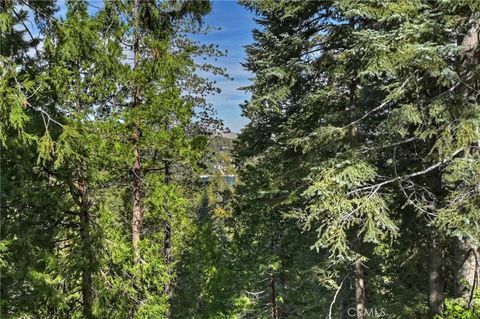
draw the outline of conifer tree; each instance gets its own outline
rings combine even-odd
[[[0,231],[0,316],[8,318],[354,318],[384,317],[407,318],[477,318],[479,314],[480,111],[479,107],[480,7],[477,0],[409,1],[380,0],[296,1],[244,0],[240,3],[256,14],[258,27],[253,32],[254,42],[247,46],[244,67],[255,75],[248,89],[253,96],[241,106],[250,121],[235,142],[216,133],[221,127],[205,97],[216,90],[213,82],[200,76],[204,71],[224,76],[225,71],[207,62],[199,63],[197,57],[222,55],[217,47],[193,41],[192,33],[206,31],[202,19],[212,8],[208,1],[121,0],[97,2],[82,0],[60,2],[12,0],[0,2]],[[233,174],[238,169],[237,185],[226,183],[224,173]],[[235,167],[228,151],[234,145]]]
[[[377,278],[364,278],[358,266],[377,258],[386,258],[390,241],[411,230],[401,228],[412,224],[405,219],[412,218],[423,225],[421,234],[426,240],[425,245],[418,243],[417,248],[429,253],[424,279],[431,317],[442,313],[445,278],[440,275],[446,266],[442,258],[446,242],[453,234],[476,241],[473,229],[469,236],[461,230],[465,215],[453,222],[449,203],[469,197],[468,204],[475,206],[474,191],[460,195],[458,180],[452,184],[449,180],[459,162],[464,162],[465,149],[471,154],[478,140],[475,99],[465,88],[474,86],[463,80],[465,72],[459,37],[466,33],[466,42],[470,43],[468,31],[475,33],[475,13],[477,9],[474,3],[388,2],[370,2],[344,1],[312,4],[259,2],[245,2],[260,15],[259,21],[266,29],[257,32],[257,42],[248,52],[252,62],[246,65],[257,75],[252,89],[253,99],[243,109],[252,120],[240,139],[251,143],[252,152],[247,155],[256,166],[285,161],[282,157],[270,158],[274,152],[292,159],[290,148],[301,154],[302,161],[289,166],[291,172],[300,167],[310,172],[302,176],[307,185],[301,190],[305,206],[292,211],[308,229],[317,229],[319,238],[314,245],[319,251],[327,249],[339,271],[356,278],[356,317],[364,318],[364,309],[372,306],[365,303],[365,283],[368,300],[376,300],[376,292],[372,290]],[[473,175],[461,176],[475,184]],[[356,271],[348,274],[352,262]],[[444,232],[446,223],[453,229]],[[291,194],[287,187],[279,189]],[[292,54],[284,60],[283,54]],[[342,289],[343,279],[337,289]],[[295,185],[291,179],[287,185]]]
[[[187,187],[197,176],[191,165],[198,161],[205,144],[203,128],[192,125],[195,106],[206,107],[203,96],[213,89],[208,82],[196,76],[196,88],[185,85],[185,79],[193,78],[197,66],[220,73],[220,69],[195,64],[192,56],[202,54],[219,54],[216,50],[188,40],[187,33],[196,27],[210,7],[205,1],[139,3],[139,48],[137,66],[133,68],[128,57],[132,49],[127,45],[132,38],[133,5],[129,2],[106,2],[97,7],[86,1],[66,2],[66,11],[53,17],[53,3],[29,7],[43,24],[37,31],[42,39],[42,46],[34,53],[28,50],[30,46],[13,42],[7,56],[9,77],[2,78],[2,89],[9,102],[2,105],[2,139],[9,152],[2,152],[2,171],[12,171],[2,176],[2,214],[5,207],[5,228],[2,232],[2,261],[8,272],[2,271],[2,301],[9,307],[2,307],[3,313],[10,315],[33,315],[52,318],[75,317],[94,318],[156,317],[170,316],[178,257],[193,226],[186,199],[193,195]],[[145,241],[138,243],[139,259],[133,258],[132,231],[124,222],[124,213],[132,207],[127,199],[131,194],[126,184],[135,174],[129,174],[135,148],[139,149],[143,163],[141,196],[146,207],[145,226],[140,232]],[[133,109],[132,82],[134,87],[143,88]],[[132,128],[138,127],[140,133],[138,143],[131,139]],[[30,227],[35,220],[39,221],[31,234],[23,234],[22,229]],[[25,154],[22,164],[14,162],[14,153]],[[160,223],[172,228],[172,233],[166,233],[156,227]],[[14,3],[5,10],[12,16],[19,7]],[[37,253],[18,259],[19,254],[29,249]],[[13,24],[7,21],[5,30],[13,32]],[[25,22],[7,16],[19,25]],[[167,171],[158,165],[168,163]],[[23,66],[16,69],[13,63]],[[204,95],[195,97],[197,91]]]

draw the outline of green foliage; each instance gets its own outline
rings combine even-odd
[[[478,243],[478,184],[476,164],[478,160],[478,100],[475,81],[478,58],[473,51],[466,55],[461,46],[463,36],[476,25],[477,7],[471,2],[388,1],[278,2],[266,1],[241,1],[246,7],[257,13],[260,27],[253,32],[255,42],[248,46],[245,66],[256,75],[251,86],[252,99],[243,105],[243,111],[252,120],[241,134],[236,149],[244,184],[239,189],[239,215],[247,218],[250,208],[265,218],[252,221],[256,229],[267,228],[265,238],[272,227],[266,216],[293,218],[305,232],[293,240],[298,244],[316,249],[320,256],[328,254],[329,276],[320,271],[320,283],[330,290],[338,286],[341,278],[352,276],[351,262],[360,260],[364,265],[367,283],[367,307],[384,306],[392,316],[409,318],[427,316],[426,300],[428,261],[421,259],[431,241],[441,237],[442,247],[460,237]],[[424,272],[425,286],[413,289],[422,278],[413,274],[419,270]],[[444,259],[451,260],[451,250],[443,248]],[[353,301],[353,293],[344,292],[342,298]],[[333,317],[340,317],[342,310],[335,306]],[[443,268],[454,271],[447,260]],[[283,223],[278,233],[288,231]],[[447,286],[446,294],[452,294],[452,288]],[[415,237],[417,242],[408,241],[409,236]],[[312,241],[311,232],[317,234]]]
[[[451,300],[447,300],[444,314],[441,316],[435,317],[439,319],[441,318],[456,319],[474,319],[480,317],[480,312],[474,307],[465,307],[464,302],[452,299]]]
[[[203,96],[213,89],[211,83],[197,76],[194,89],[185,81],[193,77],[197,68],[212,70],[221,75],[223,71],[213,66],[197,64],[193,57],[197,55],[219,55],[219,51],[196,43],[188,38],[188,33],[201,30],[202,16],[210,11],[209,1],[187,1],[176,3],[165,1],[141,2],[140,61],[137,67],[133,67],[128,57],[128,43],[132,43],[133,3],[128,1],[106,1],[93,11],[89,1],[66,1],[66,14],[53,15],[58,3],[31,1],[24,3],[9,0],[1,6],[1,24],[0,137],[2,145],[2,193],[1,283],[2,317],[77,318],[162,318],[172,306],[164,291],[167,282],[175,288],[180,259],[197,230],[189,202],[201,191],[187,187],[198,180],[196,164],[205,154],[208,124],[193,123],[196,107],[204,111],[203,120],[209,120],[208,109]],[[131,139],[133,125],[141,129],[140,151],[143,157],[145,218],[143,239],[140,246],[142,262],[138,264],[133,259],[131,235],[131,167],[134,146]],[[160,253],[164,248],[165,233],[163,226],[167,220],[172,228],[172,262]],[[140,106],[132,108],[132,83],[142,87]],[[33,18],[38,25],[32,30],[25,21]],[[171,167],[169,174],[163,169],[167,162]],[[26,40],[31,35],[40,39]]]
[[[218,90],[197,72],[224,75],[224,70],[208,63],[197,63],[197,56],[222,56],[217,47],[194,42],[190,34],[205,31],[202,18],[212,9],[209,1],[105,1],[96,7],[86,0],[64,2],[66,13],[58,13],[57,1],[10,1],[0,3],[0,201],[1,316],[7,318],[293,318],[344,317],[347,308],[363,301],[353,288],[365,279],[367,309],[382,309],[393,318],[429,318],[442,312],[427,305],[428,296],[446,294],[443,318],[477,318],[478,290],[471,302],[455,288],[469,277],[461,272],[476,268],[469,259],[465,267],[458,259],[459,240],[469,246],[469,253],[478,251],[480,228],[480,132],[478,52],[478,1],[377,0],[299,1],[244,0],[240,3],[257,14],[258,28],[253,31],[254,42],[246,47],[245,68],[254,74],[250,99],[241,106],[250,121],[237,139],[216,133],[220,126],[204,96]],[[132,210],[143,207],[139,243],[132,241]],[[235,188],[225,181],[239,170]],[[443,270],[444,277],[432,282]]]

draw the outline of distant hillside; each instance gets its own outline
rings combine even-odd
[[[222,138],[234,140],[235,139],[237,139],[238,135],[238,133],[231,132],[229,133],[221,133],[218,135],[222,137]]]

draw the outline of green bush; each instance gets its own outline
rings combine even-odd
[[[480,319],[480,309],[477,307],[472,307],[468,308],[465,304],[457,299],[446,300],[445,311],[443,317],[437,317],[437,319]]]

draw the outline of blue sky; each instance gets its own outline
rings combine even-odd
[[[206,24],[212,26],[222,28],[211,32],[209,34],[195,37],[201,42],[218,44],[221,50],[227,50],[227,56],[219,58],[215,63],[215,65],[226,68],[227,72],[234,81],[220,77],[215,77],[218,86],[222,91],[221,93],[207,98],[214,106],[217,112],[217,116],[224,121],[224,124],[234,132],[239,132],[244,125],[248,123],[248,119],[241,116],[241,111],[239,104],[250,97],[248,93],[238,90],[239,87],[245,86],[250,83],[249,79],[253,76],[240,65],[245,60],[245,51],[243,46],[252,42],[252,36],[251,31],[255,26],[254,15],[234,0],[212,0],[213,11],[206,18]]]
[[[248,119],[241,116],[241,110],[239,104],[250,98],[250,94],[237,89],[250,84],[251,73],[243,69],[241,65],[245,58],[245,54],[244,45],[248,44],[252,42],[252,31],[255,27],[254,14],[242,6],[238,4],[236,0],[212,0],[212,11],[205,19],[205,24],[220,29],[212,31],[206,35],[196,35],[195,38],[201,42],[207,44],[211,43],[219,45],[219,50],[227,50],[227,56],[218,58],[218,61],[210,61],[214,65],[225,68],[227,73],[233,80],[227,79],[223,77],[215,77],[211,76],[210,78],[217,81],[217,86],[223,91],[219,94],[208,96],[208,101],[212,103],[217,113],[217,115],[232,132],[240,132],[241,128],[248,123]],[[66,9],[64,1],[59,1],[59,5],[60,9],[57,15],[60,16],[64,15]],[[93,13],[103,2],[94,0],[89,2],[95,5],[89,8]]]

